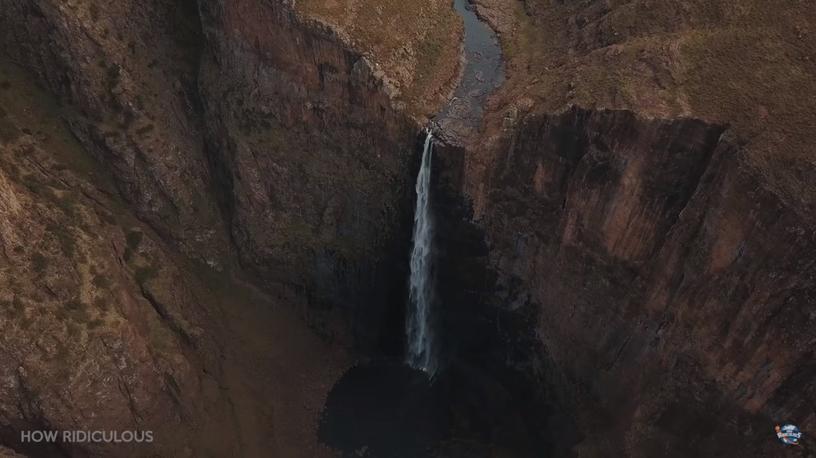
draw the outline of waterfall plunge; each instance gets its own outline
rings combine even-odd
[[[406,324],[407,342],[407,362],[411,367],[424,371],[429,377],[433,377],[436,367],[431,326],[431,305],[433,293],[431,273],[432,229],[432,220],[430,210],[430,190],[431,164],[433,152],[433,134],[428,130],[424,146],[420,169],[417,177],[416,186],[417,199],[414,217],[413,238],[413,245],[410,262],[410,279],[409,302]]]

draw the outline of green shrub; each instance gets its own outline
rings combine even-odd
[[[89,12],[92,20],[94,21],[92,22],[98,22],[98,21],[100,17],[100,13],[99,8],[96,3],[91,3],[89,8]]]
[[[103,310],[107,310],[109,306],[107,301],[105,297],[101,296],[94,298],[93,304],[98,308]]]
[[[129,249],[136,250],[139,246],[143,237],[143,232],[136,230],[132,230],[127,233],[126,238],[127,245]]]
[[[32,257],[32,267],[36,273],[42,273],[47,269],[48,261],[46,257],[40,253],[35,253]]]
[[[153,265],[148,266],[136,268],[135,273],[135,278],[137,283],[141,286],[151,279],[156,277],[158,273],[158,268]]]
[[[19,317],[24,316],[25,306],[19,298],[16,295],[12,301],[12,305],[11,310],[14,316]]]
[[[22,176],[22,182],[25,187],[29,189],[33,194],[41,195],[46,189],[43,183],[38,180],[31,174],[27,174]]]
[[[95,275],[92,281],[92,282],[97,288],[104,289],[108,289],[110,285],[110,282],[108,278],[101,275]]]
[[[77,322],[85,322],[89,321],[90,317],[87,304],[78,299],[72,299],[65,304],[65,308],[69,311],[70,316]]]
[[[76,299],[72,299],[65,303],[65,307],[69,310],[79,310],[84,308],[85,304],[80,300],[75,298]]]
[[[75,241],[67,226],[53,224],[49,224],[46,229],[56,237],[63,253],[69,257],[73,257],[75,250]]]
[[[137,128],[136,133],[141,136],[145,136],[145,135],[155,129],[153,124],[148,124],[138,129]]]

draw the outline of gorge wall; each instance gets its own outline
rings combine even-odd
[[[496,275],[495,307],[534,321],[527,333],[541,345],[532,360],[552,358],[550,368],[562,373],[584,438],[575,449],[580,456],[733,456],[768,456],[780,452],[771,432],[775,423],[794,420],[805,432],[814,428],[812,367],[814,270],[814,234],[808,224],[813,217],[770,191],[759,174],[744,163],[738,139],[730,138],[726,128],[691,119],[662,120],[640,118],[630,112],[572,109],[556,115],[522,115],[516,128],[507,129],[497,148],[456,159],[447,185],[462,188],[476,208],[475,220],[484,228],[489,270]]]
[[[202,62],[201,85],[208,136],[208,155],[224,195],[227,223],[241,263],[252,269],[263,282],[277,282],[292,286],[296,294],[305,294],[317,309],[343,309],[357,337],[376,345],[378,331],[387,302],[400,302],[407,262],[411,195],[416,156],[417,124],[393,109],[381,76],[367,59],[347,48],[331,28],[299,18],[286,4],[243,1],[202,3],[202,16],[209,49]]]
[[[383,74],[328,26],[299,17],[287,2],[200,2],[100,5],[90,3],[4,2],[1,18],[11,59],[35,71],[44,85],[61,97],[67,108],[64,117],[84,146],[113,173],[116,187],[139,217],[190,256],[221,270],[237,261],[268,286],[289,288],[294,295],[308,294],[315,310],[346,310],[340,314],[351,316],[357,303],[382,303],[394,288],[390,282],[402,274],[402,263],[385,261],[389,257],[405,255],[408,233],[403,224],[408,218],[417,124],[394,109]],[[375,327],[362,324],[358,334]],[[359,312],[360,317],[378,316]]]
[[[400,307],[384,307],[387,302],[401,303],[408,253],[411,188],[415,166],[417,123],[393,109],[381,73],[326,26],[299,18],[285,2],[22,2],[10,0],[0,3],[0,42],[4,43],[3,71],[25,66],[19,75],[2,78],[3,94],[20,105],[4,104],[1,120],[4,167],[3,296],[5,339],[3,366],[7,379],[2,407],[3,444],[36,455],[102,455],[122,452],[114,445],[89,446],[61,444],[49,449],[26,447],[18,441],[20,429],[145,429],[164,433],[149,450],[166,454],[207,452],[258,455],[271,448],[286,457],[319,455],[315,431],[321,400],[346,361],[348,347],[397,349],[402,333],[385,332],[400,325]],[[24,90],[46,100],[35,117]],[[30,231],[30,247],[20,246],[22,228]],[[31,74],[55,99],[30,82]]]
[[[330,454],[315,444],[318,410],[329,387],[350,361],[349,346],[366,355],[400,348],[413,181],[418,161],[417,122],[393,105],[394,88],[376,64],[334,27],[304,17],[289,1],[244,0],[116,2],[0,0],[0,43],[7,58],[27,69],[56,99],[33,111],[34,101],[18,105],[27,76],[2,75],[0,121],[0,301],[4,332],[0,363],[0,439],[3,445],[35,455],[108,455],[120,449],[64,446],[30,451],[14,440],[22,428],[168,430],[150,452],[193,455],[207,449],[229,454],[300,456]],[[774,422],[793,420],[811,437],[816,431],[813,352],[816,239],[806,201],[770,185],[761,161],[745,159],[752,145],[726,125],[671,115],[691,111],[681,96],[642,117],[643,110],[562,109],[572,101],[609,100],[611,106],[650,104],[653,93],[675,96],[669,76],[626,85],[628,99],[591,69],[622,60],[615,25],[583,26],[612,18],[610,2],[594,2],[583,16],[577,4],[526,1],[521,8],[569,37],[546,51],[565,61],[535,58],[529,17],[488,16],[518,26],[509,68],[507,91],[487,104],[487,122],[465,148],[440,146],[434,173],[439,235],[440,322],[451,391],[466,380],[473,389],[458,391],[471,421],[486,430],[481,439],[502,450],[534,455],[543,444],[557,456],[774,456],[779,450],[771,434]],[[419,99],[417,113],[428,114],[448,92],[458,68],[449,64],[449,74],[428,74],[405,85],[404,103]],[[422,33],[421,44],[403,53],[450,55]],[[647,58],[632,69],[659,67],[662,61]],[[400,61],[402,43],[391,45],[392,65]],[[568,61],[576,49],[590,65]],[[802,168],[796,180],[805,182],[810,169]],[[458,38],[459,25],[444,21]]]
[[[203,47],[195,2],[168,2],[163,1],[102,3],[3,0],[0,21],[3,25],[1,39],[9,58],[34,72],[43,86],[56,95],[67,108],[64,118],[86,149],[112,172],[118,190],[139,217],[183,249],[185,253],[213,265],[219,265],[228,251],[215,202],[209,172],[203,151],[204,145],[197,87],[198,57]]]

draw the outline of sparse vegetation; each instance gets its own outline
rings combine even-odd
[[[69,311],[69,316],[78,322],[87,322],[90,318],[87,304],[83,302],[78,298],[75,298],[65,303],[65,309]]]
[[[15,140],[19,137],[20,133],[14,124],[3,116],[0,116],[0,143],[7,143],[11,142]]]
[[[108,225],[113,226],[117,225],[117,220],[113,213],[107,211],[103,209],[97,209],[97,214],[101,221]]]
[[[46,189],[43,183],[39,180],[32,174],[26,174],[21,177],[23,185],[30,191],[35,194],[39,195],[43,195]]]
[[[93,301],[93,305],[102,310],[106,310],[110,307],[109,306],[107,298],[102,296],[97,296]]]
[[[66,323],[66,329],[70,337],[74,338],[78,337],[81,333],[81,329],[79,325],[72,321],[70,321]]]
[[[20,322],[20,325],[23,330],[27,330],[32,326],[35,321],[34,318],[24,316]]]
[[[95,275],[92,281],[93,285],[101,289],[108,289],[110,286],[110,280],[106,277],[102,275],[98,274],[96,275]]]
[[[449,1],[427,0],[408,2],[397,0],[381,0],[369,6],[357,8],[349,1],[304,0],[296,3],[297,8],[307,16],[339,27],[352,37],[355,45],[360,51],[373,55],[389,78],[399,81],[402,93],[400,99],[406,103],[410,112],[422,115],[435,110],[443,101],[434,93],[455,74],[458,67],[462,22]]]
[[[136,267],[135,272],[135,278],[136,282],[140,285],[144,285],[148,281],[156,277],[158,273],[159,269],[155,265],[151,264],[152,265]]]
[[[154,130],[155,126],[152,124],[148,124],[142,127],[141,127],[136,130],[136,134],[137,134],[144,137],[145,136],[149,133]]]
[[[65,303],[65,307],[69,310],[79,310],[84,308],[86,306],[78,299],[74,298]]]
[[[76,197],[70,192],[65,192],[61,195],[54,195],[54,202],[58,208],[59,208],[64,212],[66,216],[71,217],[76,217]]]
[[[816,35],[811,24],[816,23],[816,10],[808,2],[729,2],[722,0],[693,0],[686,2],[653,2],[646,0],[614,2],[602,9],[589,2],[545,2],[541,0],[513,2],[512,23],[500,36],[508,65],[508,79],[500,95],[506,104],[524,98],[533,99],[537,110],[556,112],[571,104],[588,107],[630,109],[655,117],[691,116],[729,125],[737,136],[750,142],[744,157],[767,176],[774,187],[795,199],[816,194],[816,183],[796,170],[812,169],[810,138],[814,120],[813,99],[802,94],[816,94],[816,63],[811,50],[816,48]],[[505,3],[492,0],[479,0],[500,10]]]
[[[76,243],[69,227],[52,223],[47,226],[47,231],[53,235],[57,240],[62,251],[67,257],[71,258],[75,253]]]
[[[43,134],[50,153],[58,163],[66,165],[80,176],[89,179],[99,187],[110,191],[111,196],[116,194],[112,191],[114,187],[109,175],[100,165],[80,144],[61,119],[60,115],[70,110],[60,105],[59,101],[35,84],[36,79],[9,61],[0,57],[0,89],[0,104],[6,112],[11,113],[17,126],[37,126],[37,130]],[[20,132],[16,127],[11,131],[6,133],[6,138],[16,139]],[[5,121],[0,117],[0,141],[3,141]]]
[[[14,316],[19,318],[23,316],[25,311],[25,307],[21,300],[16,294],[12,301],[10,310]]]
[[[32,267],[35,272],[42,274],[46,269],[48,265],[48,260],[42,253],[38,252],[32,256]]]
[[[100,18],[100,13],[98,5],[94,2],[91,2],[89,6],[89,13],[91,18],[94,23],[98,22]]]
[[[141,231],[135,230],[130,230],[126,235],[126,244],[125,251],[123,257],[126,262],[132,261],[131,260],[138,249],[142,240],[143,234]]]
[[[137,250],[141,243],[143,236],[143,232],[136,230],[132,230],[127,233],[126,238],[127,247],[133,250]]]

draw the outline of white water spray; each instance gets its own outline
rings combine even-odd
[[[409,302],[406,324],[407,342],[407,363],[412,367],[426,372],[432,378],[436,370],[436,365],[431,327],[431,305],[433,293],[431,274],[431,257],[433,230],[430,209],[430,189],[431,167],[433,152],[433,135],[428,129],[416,185],[417,200],[414,217],[413,238],[413,245],[410,262],[410,279]]]

